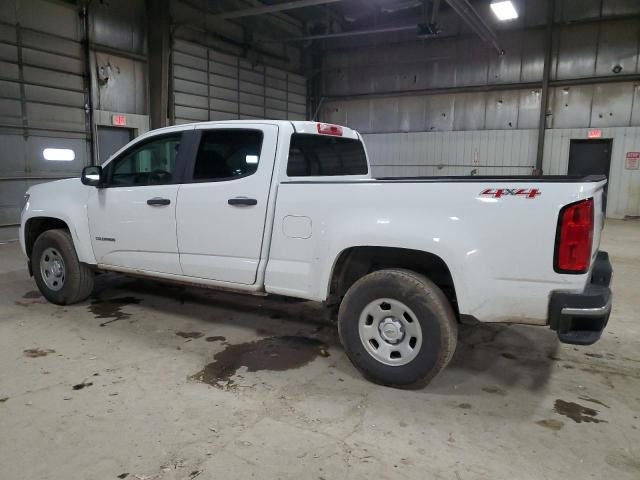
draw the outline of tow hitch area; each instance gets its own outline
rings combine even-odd
[[[599,251],[596,258],[592,272],[591,282],[582,293],[554,292],[551,296],[549,311],[550,328],[557,331],[559,340],[564,343],[580,345],[589,345],[595,343],[600,337],[607,324],[610,314],[612,302],[612,294],[609,287],[612,275],[612,268],[607,252]]]

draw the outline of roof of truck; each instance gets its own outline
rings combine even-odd
[[[231,125],[248,125],[265,124],[282,126],[285,125],[292,125],[297,133],[316,134],[320,134],[318,130],[318,125],[333,125],[335,124],[327,124],[322,122],[308,121],[275,120],[265,119],[255,119],[253,120],[233,120],[196,122],[176,125],[165,127],[153,130],[144,134],[145,136],[176,131],[186,130],[192,128],[201,128],[210,126]],[[359,138],[359,134],[354,130],[342,125],[335,125],[341,129],[341,136],[349,138]]]

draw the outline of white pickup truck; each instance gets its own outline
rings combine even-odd
[[[277,294],[339,305],[338,326],[341,342],[354,365],[369,379],[390,386],[424,385],[446,366],[455,351],[458,321],[505,322],[549,326],[566,343],[590,344],[596,341],[607,323],[611,307],[611,266],[606,253],[598,250],[603,222],[603,177],[456,177],[389,179],[373,179],[361,135],[349,128],[321,123],[264,120],[196,123],[159,129],[136,138],[100,166],[86,166],[81,177],[31,186],[22,212],[20,240],[39,290],[50,301],[59,305],[80,302],[92,293],[94,273],[108,271],[260,295]]]

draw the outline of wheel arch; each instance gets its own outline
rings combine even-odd
[[[423,275],[428,278],[442,290],[458,315],[457,296],[454,281],[450,270],[445,261],[439,256],[433,253],[425,251],[405,248],[381,246],[352,246],[341,251],[334,262],[329,279],[328,296],[331,302],[339,303],[349,288],[360,278],[374,271],[391,268],[407,269]]]
[[[57,229],[65,229],[71,231],[67,222],[59,218],[53,217],[43,216],[41,217],[32,217],[26,220],[25,224],[24,233],[25,250],[28,257],[30,257],[36,240],[41,234],[48,230]]]

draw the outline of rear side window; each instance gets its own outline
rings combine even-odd
[[[193,182],[229,180],[250,175],[257,171],[263,136],[261,131],[236,129],[228,130],[216,130],[203,130],[193,172]]]
[[[291,177],[315,176],[363,175],[368,173],[366,155],[362,144],[359,140],[339,137],[317,135],[311,134],[292,134],[287,167],[287,175]]]

